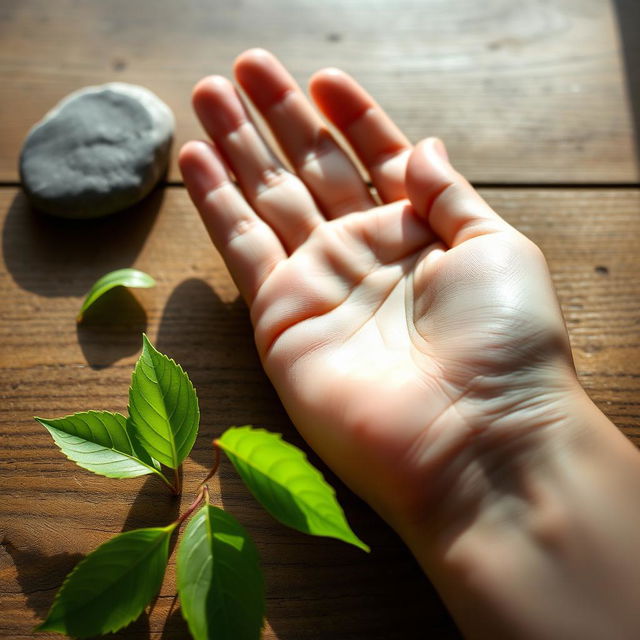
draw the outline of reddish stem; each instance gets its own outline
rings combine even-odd
[[[202,487],[198,493],[196,499],[178,519],[175,525],[179,526],[195,511],[202,501],[205,496],[208,492],[206,488]]]

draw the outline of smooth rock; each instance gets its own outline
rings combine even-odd
[[[25,192],[35,207],[54,215],[67,218],[93,218],[107,215],[133,205],[148,194],[166,171],[175,123],[174,117],[168,106],[150,91],[140,86],[122,83],[111,83],[99,86],[86,87],[67,96],[31,129],[25,141],[20,158],[20,174]]]

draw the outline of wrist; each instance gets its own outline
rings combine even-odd
[[[514,498],[523,499],[529,494],[528,484],[537,482],[538,477],[549,478],[554,466],[565,467],[561,459],[569,456],[593,432],[596,421],[609,423],[590,400],[579,384],[573,371],[559,366],[548,370],[510,373],[480,381],[471,389],[466,389],[447,416],[448,420],[444,428],[435,430],[423,462],[428,480],[408,514],[402,521],[410,536],[415,530],[421,539],[428,537],[437,546],[438,540],[454,536],[457,529],[464,531],[470,522],[470,514],[482,515],[486,511],[493,511]]]
[[[640,459],[635,448],[599,410],[577,384],[569,384],[565,393],[545,400],[551,420],[534,419],[516,440],[501,442],[494,432],[486,442],[481,439],[459,460],[457,480],[450,480],[450,490],[441,494],[439,504],[431,503],[431,515],[402,531],[403,537],[443,597],[463,631],[470,637],[499,637],[536,638],[547,637],[618,638],[637,637],[636,603],[640,597],[639,572],[629,561],[634,555],[633,543],[640,525],[640,511],[636,497],[640,491]],[[517,409],[513,417],[523,419],[527,413]],[[578,616],[570,622],[572,606]],[[620,633],[610,630],[618,624]]]

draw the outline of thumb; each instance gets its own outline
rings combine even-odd
[[[406,185],[408,196],[414,208],[422,216],[426,218],[432,228],[448,246],[452,247],[473,237],[502,230],[508,229],[509,225],[496,214],[464,177],[451,166],[444,144],[437,138],[427,138],[416,145],[409,158],[406,173]]]

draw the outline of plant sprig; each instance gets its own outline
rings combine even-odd
[[[188,376],[175,361],[157,351],[143,333],[143,350],[133,372],[129,394],[129,423],[143,446],[152,456],[171,469],[177,470],[193,447],[198,431],[200,417],[197,394]],[[179,474],[176,473],[176,491],[180,493]]]
[[[257,549],[244,528],[231,514],[211,504],[207,482],[218,471],[222,449],[254,496],[279,521],[307,534],[338,538],[368,552],[369,548],[352,532],[332,489],[299,449],[283,441],[280,435],[247,426],[230,428],[214,441],[216,458],[210,473],[200,485],[195,500],[177,520],[164,527],[132,530],[115,536],[88,555],[68,575],[38,631],[55,631],[81,638],[117,631],[138,617],[160,589],[167,564],[170,537],[189,519],[177,551],[177,587],[184,616],[194,640],[227,637],[237,640],[255,640],[260,637],[265,609],[264,586]],[[107,477],[128,478],[154,473],[177,494],[182,490],[179,481],[183,461],[191,451],[198,432],[200,415],[197,394],[188,376],[178,364],[160,352],[143,336],[143,351],[133,371],[129,395],[129,416],[102,411],[88,411],[55,419],[35,418],[47,429],[62,452],[82,468]],[[174,470],[176,481],[172,484],[162,470],[162,465]]]
[[[108,273],[99,278],[92,286],[85,298],[76,319],[78,323],[82,322],[85,313],[94,303],[106,293],[115,287],[122,286],[134,288],[148,288],[156,286],[156,281],[148,274],[135,268],[123,268]]]

